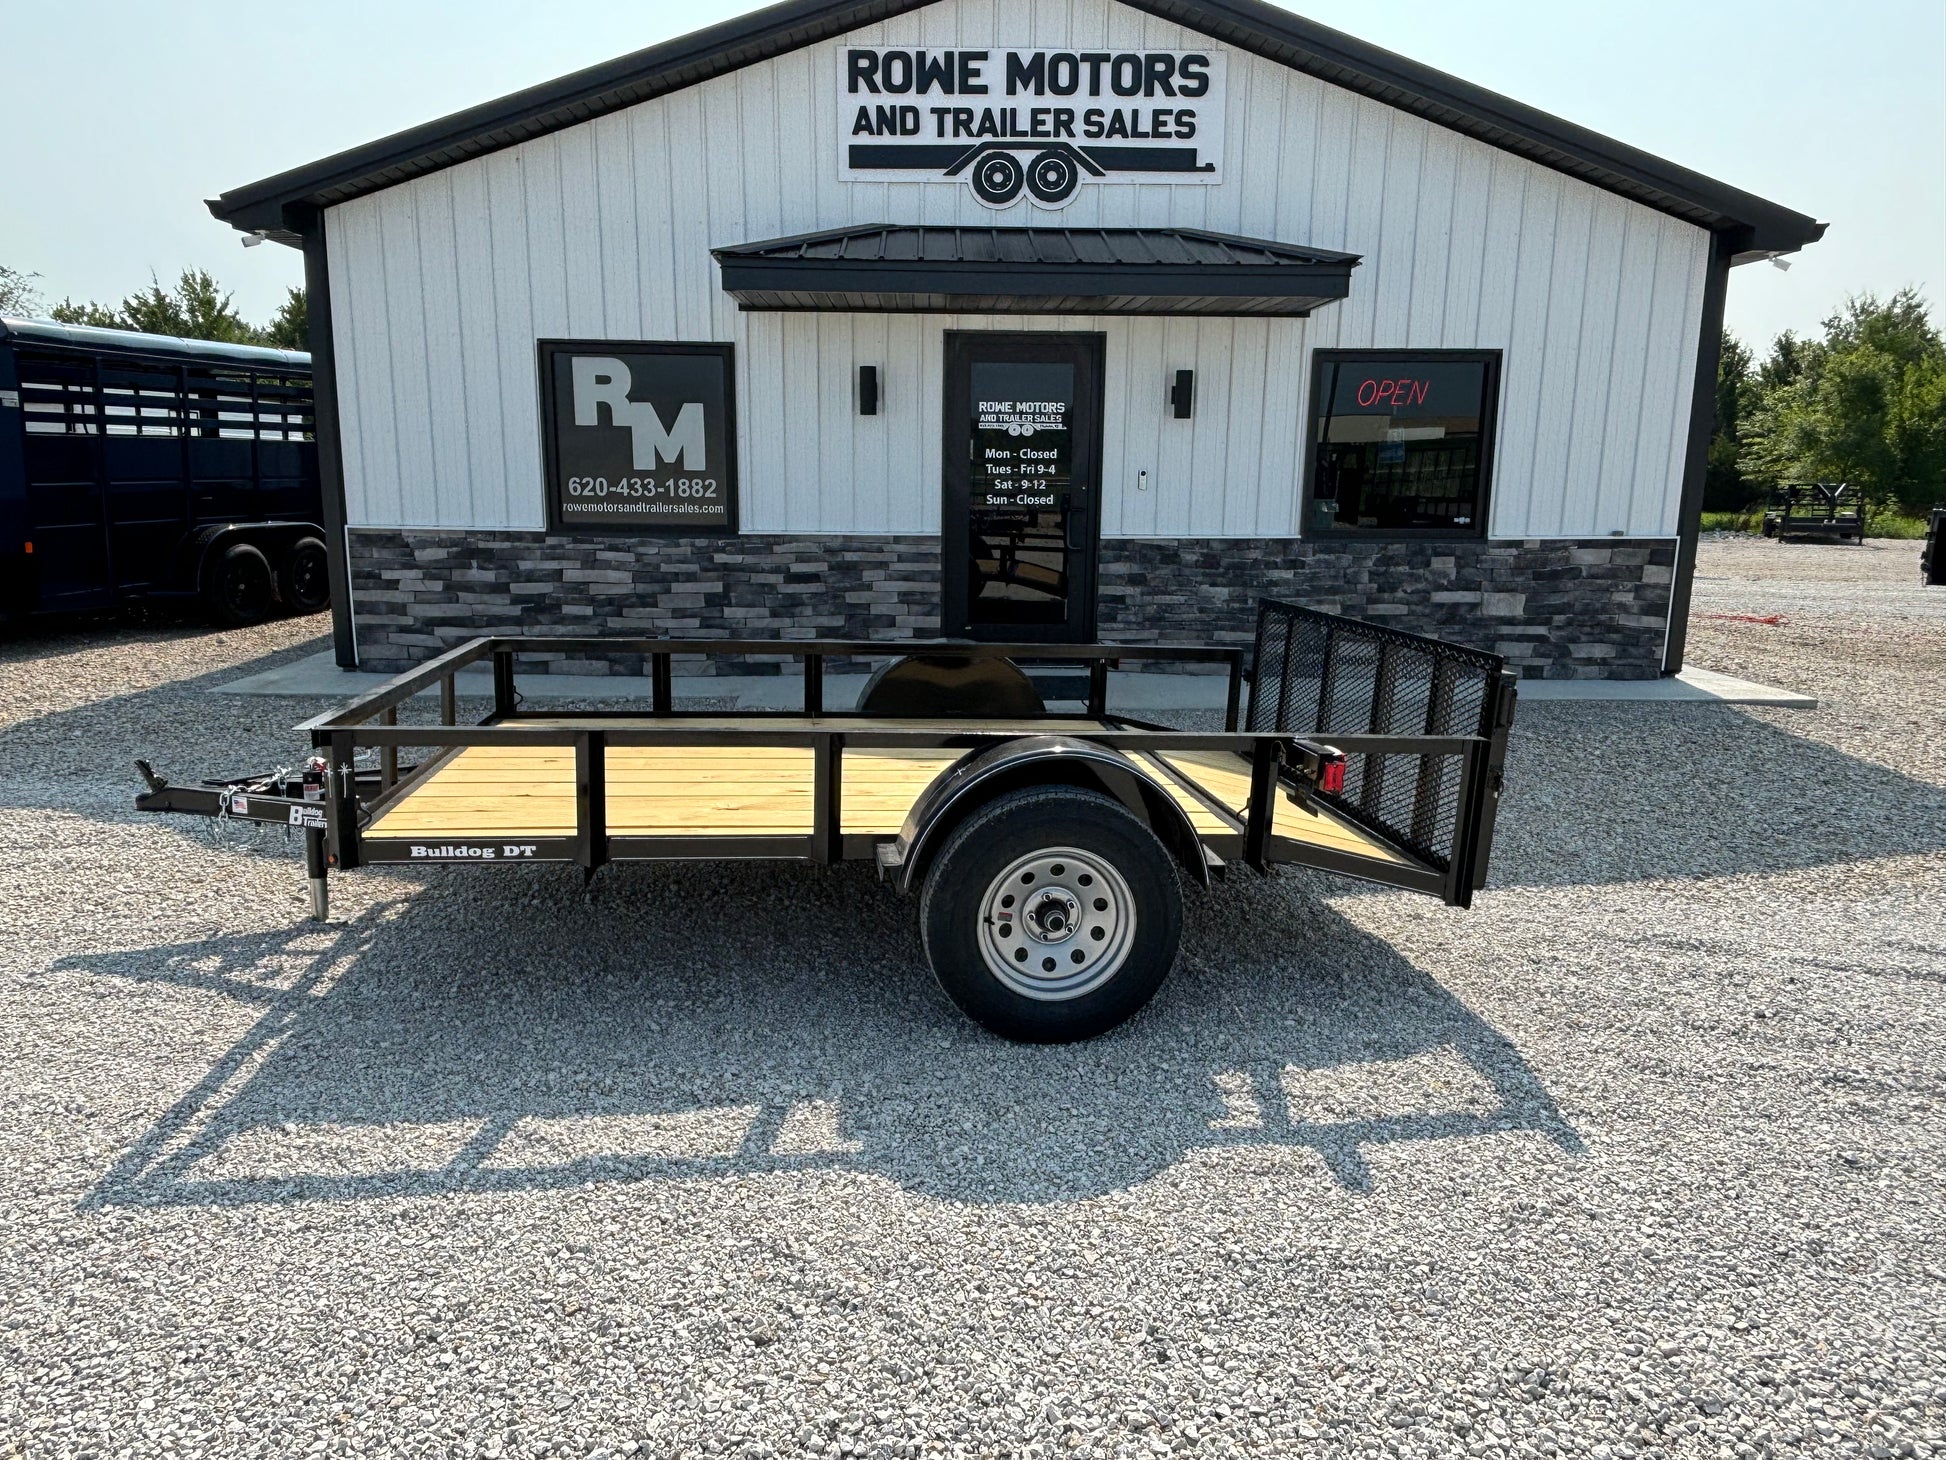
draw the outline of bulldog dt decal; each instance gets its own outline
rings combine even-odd
[[[893,47],[854,47],[841,50],[840,177],[845,180],[965,179],[983,205],[1008,208],[1024,195],[1042,208],[1059,209],[1072,199],[1083,182],[1219,183],[1223,155],[1224,59],[1220,51],[1077,51],[1030,49],[931,50]]]

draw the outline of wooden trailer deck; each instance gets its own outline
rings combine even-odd
[[[807,747],[726,744],[682,747],[610,746],[605,755],[606,823],[610,835],[633,837],[809,837],[814,825],[813,751]],[[576,829],[575,755],[569,746],[474,745],[445,758],[362,832],[367,842],[572,837]],[[840,832],[847,836],[896,837],[912,805],[936,776],[965,754],[962,750],[847,747],[842,751]],[[1136,752],[1133,757],[1159,776],[1200,836],[1217,841],[1239,835],[1250,792],[1250,765],[1242,756],[1225,752],[1173,752],[1165,756]],[[1303,809],[1280,796],[1274,837],[1394,864],[1406,859],[1355,824],[1327,811]],[[1095,719],[1041,719],[1008,723],[773,716],[764,723],[771,728],[852,731],[876,728],[1013,731],[1023,735],[1096,732],[1117,727]],[[684,729],[750,732],[750,719],[690,717]],[[609,720],[554,721],[524,718],[522,724],[630,727],[658,722],[621,717]]]

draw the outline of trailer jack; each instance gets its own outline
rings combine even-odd
[[[326,921],[328,914],[328,874],[336,859],[328,850],[324,757],[314,756],[302,767],[265,774],[209,780],[190,786],[174,785],[143,758],[135,762],[146,788],[136,796],[136,809],[148,812],[173,812],[303,831],[312,919]],[[359,769],[348,778],[354,794],[373,794],[379,789],[380,771]],[[405,766],[398,774],[410,774],[414,768]]]
[[[328,921],[329,899],[327,876],[328,870],[324,831],[320,828],[307,828],[305,834],[305,855],[311,907],[311,916],[314,921],[323,922]]]

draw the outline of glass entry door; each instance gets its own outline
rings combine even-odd
[[[1012,334],[953,332],[946,335],[942,633],[950,637],[1031,642],[1088,642],[1095,634],[1095,576],[1099,530],[1103,337],[1092,334]]]

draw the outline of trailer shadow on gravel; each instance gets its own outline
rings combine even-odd
[[[1489,1138],[1579,1154],[1582,1143],[1517,1050],[1425,973],[1286,880],[1233,885],[1200,900],[1176,977],[1142,1017],[1085,1046],[1013,1047],[966,1023],[927,976],[907,908],[860,869],[628,868],[585,905],[568,888],[483,868],[365,908],[346,922],[214,938],[133,953],[65,959],[59,969],[198,989],[261,1011],[250,1028],[96,1185],[86,1205],[234,1205],[574,1187],[595,1182],[714,1178],[835,1169],[876,1173],[916,1193],[979,1203],[1056,1203],[1120,1190],[1165,1171],[1199,1148],[1248,1146],[1357,1193],[1373,1189],[1372,1153],[1402,1143]],[[463,968],[447,960],[459,945],[486,951]]]

